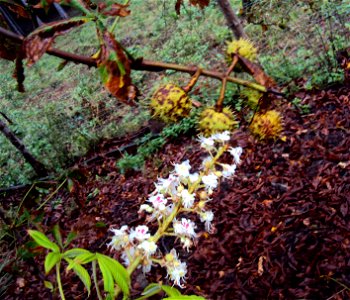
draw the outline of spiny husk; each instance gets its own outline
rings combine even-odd
[[[230,61],[232,60],[232,56],[233,54],[237,54],[251,61],[255,61],[257,57],[257,49],[253,44],[252,42],[246,39],[242,38],[227,43],[227,48],[226,52],[228,56]]]
[[[235,121],[233,112],[227,107],[223,108],[222,112],[217,112],[214,107],[209,107],[202,111],[199,118],[198,126],[198,130],[205,136],[209,136],[215,133],[224,131],[228,130],[229,131],[233,130],[239,122]]]
[[[257,113],[254,117],[253,121],[250,126],[250,129],[253,134],[261,140],[275,139],[279,138],[283,130],[282,117],[280,113],[275,110],[270,110],[263,113]]]
[[[150,104],[151,109],[154,117],[156,117],[167,123],[176,122],[183,118],[188,116],[192,108],[192,103],[185,91],[180,87],[174,84],[167,84],[162,86],[156,91],[152,97]]]
[[[244,101],[244,103],[252,109],[255,110],[259,104],[259,99],[262,97],[263,93],[249,88],[245,88],[241,91],[240,96]]]

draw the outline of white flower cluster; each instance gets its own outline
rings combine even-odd
[[[152,263],[151,256],[155,254],[157,250],[157,246],[155,242],[150,239],[151,237],[148,226],[142,225],[130,229],[126,224],[119,229],[110,229],[114,234],[110,243],[107,244],[107,246],[114,250],[118,251],[122,250],[122,254],[121,256],[126,266],[128,266],[133,259],[138,255],[143,255],[143,271],[148,273],[151,269]]]
[[[200,145],[210,154],[202,161],[202,168],[200,172],[190,173],[191,167],[189,160],[174,165],[174,171],[165,179],[160,177],[155,184],[155,189],[149,196],[146,204],[141,205],[139,213],[144,212],[148,214],[147,221],[157,220],[159,229],[152,237],[146,225],[141,225],[132,230],[125,225],[118,229],[112,229],[114,236],[108,246],[116,251],[122,251],[122,258],[126,265],[130,265],[131,261],[138,257],[142,256],[143,272],[150,272],[153,261],[166,267],[168,272],[168,277],[182,288],[187,271],[186,263],[180,261],[174,249],[161,259],[157,258],[157,242],[161,236],[168,235],[175,236],[187,250],[193,245],[197,238],[196,225],[192,220],[181,216],[188,213],[196,213],[206,229],[210,233],[213,229],[212,222],[215,214],[210,210],[205,210],[205,204],[209,201],[209,197],[218,186],[220,177],[225,178],[230,178],[234,175],[242,153],[242,147],[228,148],[227,142],[231,139],[228,131],[214,135],[208,138],[199,136]],[[233,164],[218,163],[218,158],[225,152],[229,152],[233,159]]]

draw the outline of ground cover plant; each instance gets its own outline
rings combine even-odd
[[[263,71],[264,57],[252,42],[238,37],[233,42],[222,40],[221,63],[212,60],[196,66],[135,58],[138,51],[149,51],[148,46],[140,47],[135,40],[115,38],[111,32],[121,21],[120,17],[128,19],[131,6],[109,2],[93,4],[72,0],[73,5],[84,14],[35,31],[23,40],[29,64],[37,61],[45,51],[70,61],[78,62],[98,69],[98,73],[90,69],[95,84],[98,75],[109,92],[103,92],[99,84],[91,87],[89,80],[78,79],[78,109],[71,103],[73,122],[67,122],[67,113],[55,112],[57,106],[43,105],[49,112],[47,119],[52,136],[49,144],[38,138],[60,162],[60,169],[74,160],[53,146],[64,143],[51,115],[57,115],[74,142],[66,148],[71,153],[73,145],[81,147],[75,154],[90,152],[60,177],[48,177],[26,186],[2,190],[2,231],[1,246],[6,256],[0,268],[4,299],[43,297],[82,299],[88,296],[97,299],[167,297],[171,299],[296,299],[343,299],[349,296],[349,221],[348,150],[349,51],[335,43],[333,27],[347,28],[347,19],[341,17],[348,7],[346,3],[316,5],[306,2],[295,7],[296,13],[316,13],[322,30],[331,35],[331,51],[326,50],[319,60],[332,58],[327,66],[331,81],[344,80],[337,86],[319,91],[302,91],[292,94],[291,79],[295,76],[307,90],[314,81],[306,81],[297,73],[277,82],[286,84],[282,93],[277,87],[274,80]],[[48,46],[58,34],[85,22],[89,32],[97,28],[97,38],[87,45],[92,56],[74,55]],[[116,120],[112,112],[114,98],[133,105],[137,86],[149,90],[149,94],[136,109],[129,110],[137,128],[140,122],[148,122],[142,128],[122,137],[102,142],[98,138],[114,133],[129,122],[124,109]],[[267,3],[242,0],[247,32],[254,35],[254,25],[266,32],[272,27],[281,25],[280,20],[263,13]],[[216,6],[213,1],[173,1],[171,19],[178,20],[182,14],[191,19],[200,20],[206,10],[213,12]],[[133,78],[134,71],[166,71],[158,75],[149,75],[150,80],[168,75],[152,88],[143,84],[143,75]],[[5,112],[1,112],[8,125],[1,123],[2,133],[19,137],[17,145],[24,136]],[[124,118],[124,123],[108,126],[99,112],[106,111],[106,96],[110,103],[109,117],[115,121]],[[18,88],[23,91],[22,75],[21,55],[16,64]],[[191,53],[184,38],[177,38],[172,46]],[[92,136],[83,121],[87,115],[98,135]],[[23,38],[2,29],[3,34],[22,44]],[[149,113],[140,114],[141,109],[147,107],[158,120],[148,121]],[[70,43],[59,37],[65,50],[70,50]],[[163,4],[163,13],[167,2],[148,4],[147,9]],[[96,91],[102,94],[97,103],[92,102]],[[291,26],[296,19],[295,15],[284,21]],[[197,129],[202,132],[199,141],[193,138]],[[202,79],[206,76],[220,79],[221,84],[211,80]],[[275,1],[268,1],[270,10],[276,9]],[[202,63],[201,55],[192,50],[194,56]],[[195,226],[195,214],[203,224]],[[202,99],[210,93],[216,94],[212,99]],[[48,156],[46,160],[43,169],[52,162]],[[201,49],[202,43],[189,37]],[[80,124],[83,132],[74,135]],[[111,23],[102,15],[112,15]],[[82,113],[80,106],[87,108],[88,114]],[[178,72],[191,74],[185,79]],[[220,177],[226,178],[222,184],[217,184]],[[219,1],[222,8],[228,1]],[[5,90],[10,100],[12,94]],[[135,114],[142,116],[135,121]],[[78,27],[72,34],[80,32]],[[320,22],[327,15],[325,23]]]

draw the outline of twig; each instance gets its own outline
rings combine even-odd
[[[66,183],[67,179],[66,177],[65,180],[58,186],[54,192],[50,194],[48,198],[36,209],[39,210],[54,196],[61,188],[65,183]]]
[[[222,85],[219,98],[215,106],[215,110],[218,112],[222,112],[223,107],[223,103],[225,95],[227,83],[227,80],[231,72],[232,72],[238,61],[238,58],[235,54],[232,61],[232,62],[230,66],[225,74],[224,78],[222,80]]]
[[[131,69],[135,70],[156,72],[160,71],[169,70],[175,70],[181,72],[192,74],[195,74],[198,68],[196,66],[192,67],[170,63],[149,60],[145,60],[141,58],[142,59],[137,59],[131,62]],[[86,65],[90,67],[97,67],[97,61],[93,58],[88,57],[74,54],[57,49],[53,48],[49,48],[47,51],[48,54],[76,63],[80,63]],[[268,89],[262,85],[235,77],[227,77],[227,81],[231,82],[251,88],[259,91],[265,93],[272,93],[278,95],[283,95],[278,91],[272,88]],[[22,43],[23,37],[5,29],[0,27],[0,34],[5,36],[9,38],[18,43]],[[225,76],[223,73],[215,71],[209,70],[202,70],[201,75],[212,78],[217,79],[222,81]]]

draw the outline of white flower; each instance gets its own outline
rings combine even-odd
[[[236,165],[235,164],[231,165],[227,164],[221,164],[221,165],[223,168],[222,175],[224,178],[228,178],[232,177],[235,173],[236,169]]]
[[[146,204],[142,204],[140,207],[139,211],[138,211],[139,213],[143,211],[145,211],[149,213],[150,213],[154,210],[153,209],[150,205]]]
[[[188,176],[190,182],[193,183],[197,181],[199,177],[199,175],[196,171],[196,173],[190,174],[189,177]]]
[[[185,208],[189,208],[193,207],[193,206],[195,199],[195,195],[193,192],[191,195],[187,189],[185,189],[181,191],[181,193],[182,203]]]
[[[185,287],[184,284],[181,283],[181,281],[185,282],[185,277],[187,273],[187,266],[185,262],[177,261],[176,262],[176,263],[171,266],[167,267],[167,269],[168,275],[173,282],[174,280],[174,284],[178,285],[179,287],[183,288]]]
[[[128,231],[128,227],[126,224],[119,229],[110,229],[114,234],[110,243],[107,244],[107,246],[117,251],[121,250],[124,247],[129,243],[129,236],[127,232]]]
[[[204,158],[202,162],[202,166],[204,169],[209,167],[209,166],[211,163],[213,159],[213,158],[209,156],[205,158]]]
[[[212,137],[208,138],[201,136],[199,136],[199,139],[198,139],[201,144],[200,145],[200,146],[208,151],[212,150],[213,148],[214,150],[214,139]]]
[[[143,241],[149,238],[150,236],[150,234],[148,232],[149,228],[145,225],[140,225],[133,229],[132,229],[129,236],[131,241],[132,241],[135,239],[139,241]]]
[[[143,273],[147,273],[151,271],[151,269],[152,265],[153,265],[151,260],[149,259],[144,259],[142,263],[142,269]]]
[[[159,193],[166,194],[168,193],[172,195],[175,193],[176,193],[176,189],[179,184],[179,178],[173,174],[170,174],[168,178],[167,179],[163,179],[163,178],[158,179],[158,183],[155,184],[156,188],[156,191]]]
[[[222,143],[226,142],[230,140],[230,133],[229,131],[225,131],[223,132],[214,134],[211,138],[218,142],[222,142]]]
[[[236,148],[230,147],[228,151],[233,157],[236,164],[240,164],[240,157],[243,151],[242,147],[234,147]]]
[[[211,230],[211,222],[213,221],[214,215],[212,211],[210,209],[209,211],[205,211],[200,213],[200,218],[201,222],[205,222],[205,227],[208,232],[212,231]]]
[[[214,174],[212,173],[208,175],[202,177],[202,181],[204,184],[206,188],[206,189],[211,190],[216,188],[218,184],[218,177]]]
[[[196,228],[195,223],[190,220],[182,217],[181,222],[174,219],[173,224],[174,231],[176,235],[181,236],[186,236],[190,238],[195,238],[196,236],[196,234],[194,230]]]
[[[152,241],[144,240],[138,247],[138,248],[143,250],[146,256],[148,257],[152,255],[156,252],[157,248],[157,245]]]
[[[167,201],[163,194],[157,194],[153,196],[152,196],[147,200],[150,202],[151,202],[154,208],[160,211],[164,211],[166,207]]]
[[[189,252],[189,248],[193,245],[193,243],[189,238],[185,237],[181,237],[181,239],[180,240],[183,245],[183,248],[186,248],[187,252]]]
[[[135,248],[133,247],[131,247],[127,249],[122,253],[121,258],[126,266],[129,266],[130,264],[130,258],[132,262],[135,255]]]
[[[174,165],[175,169],[175,172],[178,176],[183,177],[188,177],[190,174],[189,169],[190,171],[191,167],[188,159],[180,164],[176,164]]]

